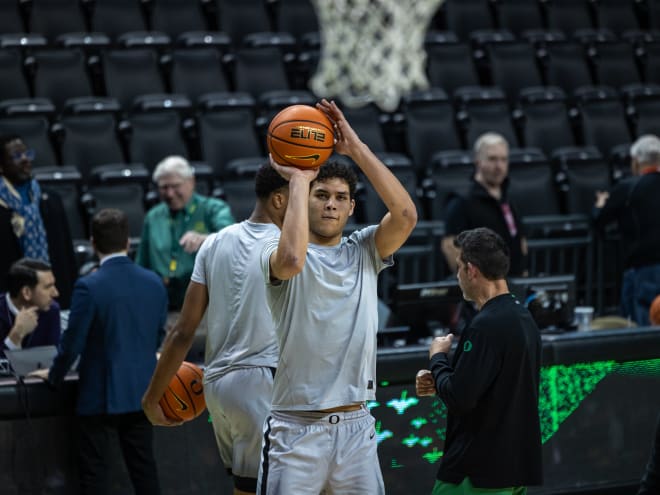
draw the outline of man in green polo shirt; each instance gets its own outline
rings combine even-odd
[[[159,162],[153,174],[153,180],[157,185],[162,202],[151,209],[145,219],[136,260],[138,264],[159,274],[167,288],[170,310],[180,310],[193,269],[195,255],[208,234],[216,232],[235,221],[227,203],[218,199],[202,196],[194,192],[195,186],[194,171],[186,159],[179,156],[170,156]]]

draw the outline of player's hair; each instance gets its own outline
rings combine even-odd
[[[320,167],[319,172],[317,176],[312,183],[317,182],[323,182],[333,178],[338,178],[343,180],[348,184],[350,197],[352,199],[354,198],[357,186],[358,178],[352,166],[336,161],[330,161]]]
[[[508,273],[510,265],[510,255],[508,246],[500,236],[490,229],[482,227],[461,232],[455,239],[453,244],[461,250],[460,258],[464,264],[470,263],[478,268],[487,280],[498,280],[505,279]]]
[[[152,176],[153,182],[157,183],[163,176],[172,175],[176,175],[184,179],[189,179],[194,177],[194,170],[186,159],[180,156],[173,155],[165,158],[157,164]]]
[[[16,298],[23,287],[34,288],[38,283],[38,276],[37,272],[41,272],[52,271],[51,265],[44,261],[31,258],[21,258],[12,264],[8,273],[8,291],[11,297]]]
[[[273,193],[283,188],[288,187],[288,182],[268,163],[264,163],[258,170],[255,177],[255,192],[258,199],[266,199]]]
[[[640,164],[647,165],[656,165],[660,164],[660,140],[657,136],[648,134],[649,135],[644,135],[637,139],[632,145],[630,149],[630,156]]]
[[[126,250],[129,234],[128,218],[125,213],[118,209],[107,208],[101,210],[95,214],[92,220],[91,233],[96,249],[102,254],[106,255]]]
[[[475,159],[479,159],[486,148],[498,144],[504,144],[508,148],[508,143],[506,139],[500,134],[493,132],[488,132],[479,136],[475,142],[473,149]]]

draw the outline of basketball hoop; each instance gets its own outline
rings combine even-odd
[[[321,57],[317,71],[310,81],[310,88],[319,96],[341,98],[342,103],[350,107],[358,107],[372,101],[385,111],[395,111],[402,95],[414,89],[424,89],[429,87],[425,72],[426,53],[424,49],[424,36],[433,15],[443,0],[313,0],[318,15],[321,32],[322,48]]]

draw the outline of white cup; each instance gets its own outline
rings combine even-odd
[[[578,328],[578,331],[587,331],[591,329],[591,325],[593,318],[594,308],[589,306],[576,306],[574,312],[574,320]]]

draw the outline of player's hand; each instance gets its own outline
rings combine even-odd
[[[143,410],[147,418],[152,425],[159,426],[178,426],[184,423],[180,421],[173,420],[165,416],[161,407],[158,402],[153,403],[142,400],[142,406]]]
[[[310,183],[317,177],[319,168],[308,168],[302,169],[293,166],[278,164],[272,156],[272,154],[269,154],[270,165],[286,180],[289,181],[295,176],[302,177]]]
[[[23,308],[17,313],[13,327],[10,333],[10,338],[19,345],[23,338],[31,333],[36,329],[38,322],[38,308],[34,305],[33,307]]]
[[[430,370],[423,369],[418,371],[415,381],[416,393],[419,396],[432,396],[436,393],[434,380],[432,374]]]
[[[193,231],[188,231],[180,238],[179,243],[183,248],[186,253],[192,254],[198,251],[201,245],[207,236],[203,234]]]
[[[596,194],[596,198],[595,207],[598,208],[603,208],[609,198],[609,192],[605,191],[596,191],[595,196]]]
[[[352,156],[352,152],[356,150],[356,147],[362,144],[357,134],[349,124],[344,115],[335,102],[323,99],[315,105],[320,110],[326,114],[333,124],[335,134],[336,138],[335,143],[335,151],[340,154]]]
[[[49,370],[50,369],[38,369],[32,371],[27,374],[28,377],[35,377],[40,378],[46,381],[48,380]]]
[[[453,339],[453,334],[447,334],[447,335],[434,338],[430,346],[429,353],[429,358],[438,353],[448,353],[451,348],[451,346]]]

